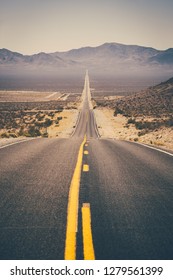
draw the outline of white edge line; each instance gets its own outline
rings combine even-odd
[[[96,121],[94,110],[93,108],[92,111],[94,122],[95,130],[98,138],[101,138],[98,128]]]
[[[34,140],[39,138],[33,138],[31,139],[27,139],[16,142],[11,143],[3,146],[1,147],[0,148],[1,149],[11,146],[17,144],[24,142],[25,142],[29,141]]]
[[[173,157],[173,154],[160,149],[155,147],[149,146],[149,145],[137,142],[133,142],[133,143],[147,147],[147,148],[155,150],[169,155]]]
[[[73,136],[75,133],[76,132],[79,121],[81,113],[81,112],[79,109],[77,119],[75,125],[75,127],[70,136],[70,137],[74,137]]]

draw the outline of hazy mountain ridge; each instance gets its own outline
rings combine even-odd
[[[97,88],[101,81],[104,88],[111,85],[112,89],[120,83],[124,85],[135,84],[141,89],[149,86],[165,80],[172,76],[173,70],[173,49],[169,49],[164,51],[157,50],[153,48],[134,45],[126,45],[115,43],[106,43],[96,47],[85,47],[77,49],[73,49],[65,52],[59,52],[49,53],[41,52],[37,54],[29,55],[25,55],[5,49],[0,49],[0,89],[33,89],[46,90],[57,89],[62,83],[62,79],[65,87],[68,82],[73,87],[81,87],[81,82],[87,68],[91,78],[92,87]]]
[[[117,61],[123,63],[130,61],[134,63],[144,63],[150,64],[154,63],[165,64],[173,64],[173,48],[168,49],[163,51],[157,50],[153,48],[134,45],[126,45],[114,43],[106,43],[102,45],[97,47],[85,47],[77,49],[74,49],[64,52],[46,53],[42,52],[37,54],[31,55],[25,55],[5,49],[0,49],[0,64],[43,64],[66,66],[69,64],[76,63],[77,65],[88,61],[94,63],[97,61],[97,64],[105,62],[105,64],[109,58],[111,60],[113,65]]]
[[[144,60],[145,57],[145,59],[153,55],[158,54],[159,51],[156,50],[151,48],[143,47],[132,45],[126,45],[114,43],[106,43],[102,45],[97,47],[88,47],[77,49],[71,50],[67,52],[62,53],[58,54],[63,57],[67,57],[79,59],[85,58],[84,59],[91,57],[102,58],[108,59],[106,58],[116,59],[127,59],[132,57],[136,58],[140,58],[141,54]]]
[[[164,51],[162,51],[158,53],[149,59],[151,60],[149,61],[156,62],[163,64],[173,64],[173,48],[170,48]]]
[[[34,64],[43,65],[53,65],[58,64],[62,66],[66,65],[66,63],[62,58],[57,55],[55,55],[47,53],[42,52],[37,54],[31,55],[25,55],[15,52],[10,51],[6,49],[1,49],[0,52],[0,64],[7,64],[26,65],[36,65]]]

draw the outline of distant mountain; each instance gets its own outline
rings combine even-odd
[[[78,49],[71,50],[67,52],[61,53],[58,54],[62,57],[65,57],[76,60],[96,59],[96,58],[100,60],[105,60],[109,59],[125,61],[130,59],[141,61],[145,61],[151,57],[159,53],[160,52],[152,48],[143,47],[130,45],[126,45],[115,43],[106,43],[102,45],[97,47],[86,47]]]
[[[0,64],[4,64],[19,63],[22,61],[23,61],[24,57],[22,54],[15,52],[9,51],[11,50],[4,49],[0,49]]]
[[[173,48],[171,48],[165,51],[162,51],[153,56],[154,57],[149,58],[149,61],[156,62],[162,64],[166,64],[173,65]]]
[[[37,54],[31,55],[23,55],[19,53],[10,51],[6,49],[0,49],[0,64],[24,64],[55,65],[55,66],[59,65],[64,67],[65,66],[73,64],[81,65],[85,66],[86,65],[105,65],[108,63],[112,65],[116,63],[126,64],[130,63],[135,64],[150,64],[154,63],[165,64],[173,64],[173,48],[163,51],[157,50],[153,48],[137,46],[135,45],[126,45],[115,43],[106,43],[97,47],[86,47],[75,49],[65,52],[57,52],[48,54],[43,52]]]
[[[4,49],[0,49],[0,64],[3,65],[10,65],[10,64],[18,66],[21,65],[19,66],[26,65],[24,66],[35,65],[40,65],[44,66],[53,65],[57,65],[62,67],[66,66],[66,62],[61,58],[57,55],[49,54],[42,52],[37,54],[31,55],[23,55],[19,53],[10,51],[11,50]]]
[[[136,94],[117,100],[113,105],[114,109],[115,107],[115,112],[120,112],[125,115],[127,116],[134,117],[143,115],[144,116],[153,116],[157,117],[164,116],[173,116],[173,78],[170,79],[155,86],[149,88]]]
[[[91,78],[96,81],[96,85],[102,81],[112,80],[110,84],[115,84],[115,80],[122,79],[124,84],[128,84],[130,79],[134,81],[144,82],[148,85],[155,84],[155,81],[161,81],[173,75],[173,48],[161,51],[153,48],[134,45],[127,45],[116,43],[106,43],[96,47],[85,47],[77,49],[73,49],[65,52],[46,53],[42,52],[32,55],[25,55],[5,49],[0,49],[0,88],[4,88],[13,87],[14,79],[17,87],[25,78],[26,82],[25,85],[31,86],[29,80],[30,77],[36,86],[39,84],[41,88],[46,88],[49,82],[50,87],[53,82],[57,83],[58,79],[75,79],[79,81],[84,75],[87,68]],[[39,78],[39,82],[36,80]]]

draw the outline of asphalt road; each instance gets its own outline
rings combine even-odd
[[[88,144],[88,156],[84,159],[90,167],[90,171],[83,174],[80,199],[81,203],[86,201],[90,203],[92,216],[92,228],[96,259],[173,259],[173,240],[172,236],[173,232],[173,174],[172,170],[173,164],[173,157],[137,144],[120,141],[110,140],[95,140],[91,139]]]
[[[110,139],[100,139],[96,126],[93,111],[90,106],[89,78],[86,73],[83,106],[80,112],[75,132],[70,139],[37,139],[20,143],[0,149],[0,259],[51,259],[60,260],[64,259],[70,184],[75,170],[79,149],[86,133],[87,139],[83,148],[84,155],[81,164],[88,167],[87,171],[82,168],[80,181],[78,213],[78,228],[76,236],[76,259],[84,259],[84,249],[82,217],[81,210],[84,204],[90,205],[91,217],[91,231],[95,256],[96,259],[173,259],[173,162],[173,156],[138,144]]]

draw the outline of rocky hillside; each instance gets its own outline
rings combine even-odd
[[[173,77],[165,82],[162,83],[153,87],[151,87],[146,90],[128,97],[123,98],[116,100],[112,106],[115,108],[115,114],[120,113],[124,115],[129,117],[144,116],[152,116],[154,117],[165,116],[165,117],[173,115]]]

